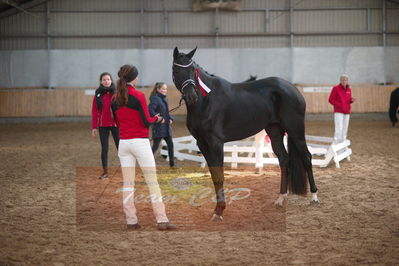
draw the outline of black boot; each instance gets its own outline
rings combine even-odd
[[[103,171],[102,175],[99,176],[99,179],[103,179],[108,178],[108,168],[107,167],[103,167]]]

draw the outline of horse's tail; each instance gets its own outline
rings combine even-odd
[[[307,194],[308,174],[308,169],[305,168],[309,166],[309,159],[311,163],[311,155],[308,150],[306,146],[306,141],[300,141],[292,137],[288,133],[288,153],[289,157],[288,168],[288,183],[290,192],[294,194],[303,195]],[[301,142],[305,143],[304,146]],[[303,150],[305,146],[306,150]]]
[[[281,104],[278,113],[288,135],[288,184],[290,192],[294,194],[305,195],[307,192],[307,187],[309,179],[313,183],[313,178],[311,158],[312,158],[307,146],[305,138],[305,117],[306,103],[304,98],[297,88],[288,82],[286,82],[279,94],[280,94]],[[313,188],[313,190],[317,190],[317,188]]]

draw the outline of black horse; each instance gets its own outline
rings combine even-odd
[[[395,124],[398,122],[397,115],[399,104],[399,87],[397,88],[391,92],[390,99],[389,116],[392,123],[392,127],[395,127]]]
[[[198,146],[206,160],[211,174],[215,189],[217,202],[212,220],[222,220],[223,211],[226,207],[223,187],[224,179],[224,154],[223,147],[225,142],[239,140],[253,135],[264,129],[270,137],[273,150],[278,158],[281,171],[281,178],[280,195],[274,204],[281,206],[289,190],[295,194],[306,194],[308,179],[312,196],[312,202],[319,202],[317,196],[317,188],[315,184],[312,170],[311,155],[307,147],[304,134],[305,100],[297,88],[287,81],[276,77],[241,83],[231,83],[219,77],[209,74],[191,59],[197,48],[186,54],[180,52],[176,46],[173,55],[173,79],[176,86],[186,103],[187,109],[187,119],[186,124],[190,132],[197,141]],[[284,132],[288,133],[288,153],[283,144]]]

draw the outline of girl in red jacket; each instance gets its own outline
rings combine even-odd
[[[123,207],[127,222],[128,229],[136,230],[141,227],[138,223],[134,201],[135,183],[135,172],[136,160],[141,168],[146,182],[149,187],[151,202],[159,230],[167,230],[174,229],[175,225],[170,224],[166,214],[161,192],[157,179],[155,160],[151,148],[148,136],[149,135],[148,128],[150,124],[163,122],[163,118],[158,115],[151,117],[147,105],[145,95],[141,92],[135,89],[137,82],[138,71],[136,67],[129,65],[123,65],[118,72],[119,79],[117,85],[117,92],[115,98],[112,103],[112,109],[115,118],[120,130],[120,138],[118,154],[121,164],[123,179]]]
[[[348,128],[350,115],[350,111],[351,105],[355,100],[352,96],[350,87],[348,81],[348,76],[344,74],[340,76],[340,84],[339,84],[333,88],[329,97],[329,103],[334,106],[334,118],[335,128],[334,139],[334,143],[339,143],[344,141],[347,137]]]
[[[108,177],[108,146],[109,133],[111,132],[117,149],[118,148],[119,138],[119,131],[117,127],[111,111],[111,100],[115,92],[115,87],[111,75],[107,72],[105,72],[100,75],[100,84],[99,88],[95,91],[95,95],[93,99],[92,108],[92,136],[96,137],[99,133],[101,145],[101,157],[103,169],[103,173],[98,177],[101,179]]]

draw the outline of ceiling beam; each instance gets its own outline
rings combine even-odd
[[[6,11],[0,12],[0,19],[17,14],[20,12],[24,12],[32,16],[33,16],[37,17],[28,11],[27,10],[38,5],[45,3],[48,0],[36,0],[30,1],[20,5],[15,2],[11,0],[1,0],[1,2],[5,3],[13,7],[13,8],[5,10]]]

